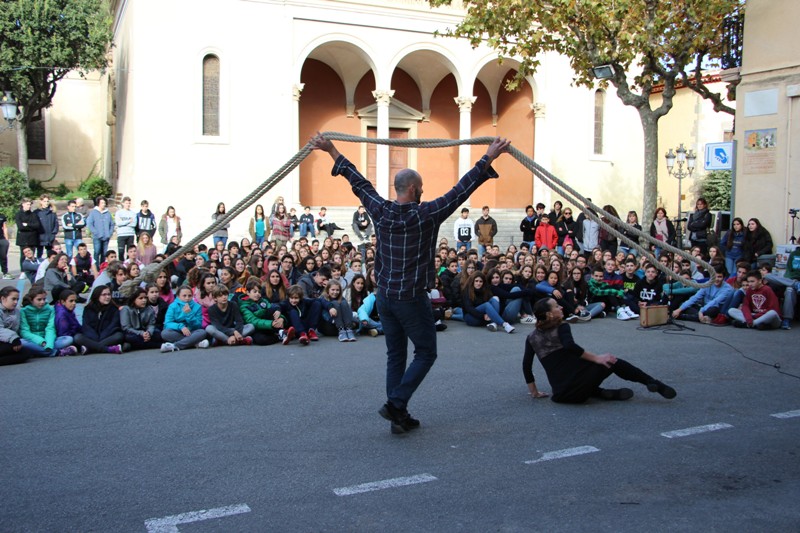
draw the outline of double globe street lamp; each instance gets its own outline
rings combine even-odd
[[[682,223],[682,179],[686,177],[691,177],[695,168],[696,160],[696,155],[691,149],[687,152],[682,142],[674,153],[671,147],[665,156],[668,174],[678,179],[679,183],[678,194],[678,207],[676,231],[677,240],[677,244],[680,249],[683,249]],[[675,169],[675,164],[677,160],[677,169]],[[684,171],[684,165],[686,165],[686,171]]]

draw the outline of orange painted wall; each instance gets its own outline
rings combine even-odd
[[[457,139],[459,132],[459,111],[454,99],[457,95],[457,86],[453,75],[449,75],[441,81],[432,94],[430,104],[431,113],[430,122],[420,122],[418,129],[419,138],[444,138]],[[446,148],[424,149],[418,150],[418,170],[424,179],[424,198],[432,199],[442,194],[451,188],[460,177],[458,173],[458,147]]]
[[[301,80],[305,85],[301,96],[299,110],[299,143],[303,144],[318,131],[336,131],[353,135],[360,135],[360,124],[357,118],[347,118],[344,86],[336,73],[324,63],[308,58],[301,73]],[[300,178],[300,202],[304,205],[318,206],[323,205],[354,205],[357,201],[343,178],[334,178],[330,175],[332,160],[326,153],[314,152],[299,166]],[[341,153],[353,161],[359,161],[360,153],[358,144],[341,142],[336,144]]]
[[[359,118],[347,118],[344,87],[337,74],[323,63],[309,58],[304,66],[300,79],[305,85],[300,101],[299,142],[303,143],[317,131],[337,131],[354,135],[361,135]],[[473,137],[498,135],[510,138],[516,147],[529,155],[533,154],[534,126],[530,87],[526,84],[519,91],[509,92],[503,89],[498,96],[498,127],[492,126],[491,100],[486,88],[477,81],[472,93],[478,97],[472,109],[472,133]],[[494,164],[501,178],[486,184],[473,195],[471,205],[479,207],[485,204],[497,208],[523,207],[532,201],[533,184],[530,173],[512,158],[504,156]],[[353,205],[352,192],[347,188],[330,177],[331,162],[328,155],[314,152],[300,165],[300,202],[307,205]],[[459,138],[459,110],[454,100],[457,95],[456,79],[449,74],[436,88],[430,101],[431,121],[418,123],[419,138]],[[458,147],[440,149],[417,149],[417,169],[424,178],[426,200],[448,191],[460,177],[458,173]],[[391,79],[396,99],[422,111],[421,95],[413,79],[399,68]],[[370,70],[358,83],[354,97],[355,109],[373,104],[374,76]],[[357,144],[340,142],[336,145],[343,154],[358,165],[364,163],[360,161],[360,148]],[[476,162],[485,152],[486,146],[474,146],[471,159]]]
[[[530,157],[535,157],[534,150],[534,112],[530,107],[532,101],[530,85],[524,82],[519,90],[512,92],[502,89],[498,96],[497,112],[498,116],[497,129],[497,134],[511,139],[515,147]],[[507,183],[511,186],[499,185],[495,201],[497,206],[509,208],[519,207],[523,208],[533,200],[533,183],[532,174],[513,158],[504,155],[494,166],[500,175],[507,177]],[[515,73],[511,71],[503,82],[503,86]]]

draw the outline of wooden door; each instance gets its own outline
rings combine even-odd
[[[389,146],[389,193],[388,197],[391,201],[396,198],[396,193],[394,189],[394,178],[397,172],[407,167],[408,163],[408,153],[407,148],[401,147]],[[374,185],[376,185],[376,161],[377,145],[373,144],[368,144],[367,151],[367,179]],[[389,135],[389,139],[408,139],[408,130],[395,128],[390,128]],[[368,138],[377,138],[377,129],[373,127],[368,127],[367,134]]]

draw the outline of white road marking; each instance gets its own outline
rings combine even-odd
[[[148,533],[179,533],[178,525],[219,518],[250,512],[251,510],[247,504],[238,504],[218,508],[189,512],[161,518],[154,518],[146,520],[145,523]]]
[[[708,432],[731,428],[734,426],[726,423],[717,423],[702,426],[698,426],[661,433],[661,435],[667,438],[675,438],[688,436]]]
[[[591,453],[597,452],[601,451],[597,448],[592,446],[580,446],[561,450],[544,453],[540,459],[525,461],[525,464],[532,464],[569,457]]]
[[[361,484],[352,486],[333,489],[334,493],[339,496],[345,496],[386,489],[411,485],[433,481],[438,479],[434,476],[426,473],[407,477],[396,478]]]
[[[800,410],[793,410],[793,411],[771,414],[770,416],[781,419],[785,419],[789,418],[800,417]]]

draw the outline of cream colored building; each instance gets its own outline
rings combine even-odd
[[[102,161],[98,168],[111,179],[117,192],[133,197],[135,206],[145,197],[158,216],[171,204],[183,220],[184,234],[194,234],[207,226],[219,200],[230,207],[295,154],[316,130],[371,136],[460,138],[501,135],[511,138],[515,146],[599,204],[612,203],[622,212],[642,208],[643,132],[635,109],[623,105],[611,88],[606,92],[573,87],[568,60],[552,53],[542,58],[540,69],[515,93],[502,88],[517,64],[509,59],[498,65],[495,52],[484,48],[472,49],[466,41],[436,37],[434,33],[454,26],[463,14],[457,8],[432,10],[424,0],[321,0],[297,1],[253,0],[119,0],[115,3],[114,62],[107,76],[85,83],[92,97],[78,102],[79,88],[64,85],[48,115],[52,128],[50,141],[58,178],[71,182],[85,178],[87,162]],[[425,178],[426,198],[445,192],[485,149],[481,147],[407,151],[340,143],[341,150],[389,197],[395,168],[413,165]],[[330,161],[316,152],[261,202],[267,209],[280,194],[290,206],[355,206],[358,202],[341,179],[330,177]],[[677,97],[674,109],[661,122],[662,146],[721,141],[731,117],[714,113],[708,104],[687,91]],[[509,157],[496,163],[502,179],[485,185],[471,198],[471,204],[522,212],[526,204],[540,202],[549,205],[558,198]],[[82,131],[92,131],[93,144],[81,148],[82,162],[67,164],[66,147],[78,122]],[[663,203],[675,206],[672,178],[661,177]],[[250,214],[235,221],[230,235],[245,236]],[[10,143],[8,136],[0,138],[4,151]]]
[[[755,216],[769,230],[776,245],[786,243],[791,233],[791,221],[788,216],[789,208],[800,208],[800,48],[798,44],[796,23],[800,18],[800,3],[795,0],[748,0],[744,26],[744,41],[740,84],[737,89],[736,140],[738,144],[735,214],[746,220]]]

